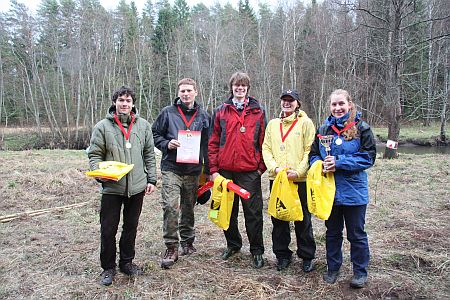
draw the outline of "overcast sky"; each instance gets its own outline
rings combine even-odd
[[[256,11],[259,3],[266,3],[274,9],[279,1],[285,4],[293,1],[291,0],[250,0],[250,3]],[[211,6],[217,2],[226,3],[227,0],[221,0],[223,1],[215,0],[186,0],[187,4],[191,7],[198,3],[202,2],[207,6]],[[18,0],[19,3],[23,3],[27,5],[34,13],[39,5],[40,0]],[[113,9],[116,7],[119,0],[100,0],[100,3],[107,9]],[[9,8],[10,0],[0,0],[0,11],[7,11]],[[142,11],[143,5],[144,7],[145,0],[134,0],[139,12]],[[228,0],[233,6],[237,7],[238,0]],[[132,0],[126,0],[129,4]],[[175,1],[171,0],[169,1],[172,3]],[[157,1],[151,1],[154,3]],[[309,2],[308,0],[303,2]]]

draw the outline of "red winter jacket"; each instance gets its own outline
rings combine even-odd
[[[267,123],[264,109],[256,99],[249,97],[249,101],[244,113],[245,113],[244,122],[245,132],[241,132],[240,114],[234,105],[231,98],[214,110],[211,126],[211,131],[208,146],[208,154],[210,170],[210,174],[223,170],[238,172],[246,172],[260,170],[262,174],[266,169],[262,156],[262,145],[264,137],[265,129]]]

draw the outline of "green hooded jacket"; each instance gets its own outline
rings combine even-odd
[[[104,161],[116,161],[128,164],[134,164],[133,170],[117,182],[107,181],[102,183],[102,194],[115,194],[129,197],[144,191],[148,183],[155,184],[157,180],[156,173],[156,161],[155,157],[153,137],[150,124],[138,115],[136,110],[133,106],[132,112],[136,115],[129,138],[131,144],[131,148],[126,148],[126,140],[120,128],[114,119],[115,107],[113,104],[109,109],[106,118],[97,123],[94,128],[92,134],[88,153],[90,168],[92,170],[98,169],[99,162]],[[118,117],[127,133],[132,118],[129,114],[128,116],[123,115]]]

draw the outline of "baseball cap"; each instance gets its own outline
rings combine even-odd
[[[281,94],[280,98],[282,98],[286,96],[289,96],[298,101],[300,101],[300,99],[298,91],[294,89],[289,89],[285,91]]]

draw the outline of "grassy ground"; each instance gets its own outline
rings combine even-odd
[[[159,190],[154,194],[146,197],[138,231],[135,262],[143,266],[147,274],[131,279],[119,273],[111,287],[99,286],[99,226],[98,221],[99,197],[97,184],[83,175],[87,168],[87,159],[83,151],[40,150],[18,152],[0,151],[0,186],[2,198],[0,205],[1,215],[78,203],[88,201],[88,205],[64,211],[59,211],[0,224],[0,299],[312,299],[450,299],[449,261],[450,203],[450,156],[404,155],[395,160],[378,159],[375,166],[369,170],[371,203],[368,208],[367,227],[372,256],[369,271],[369,285],[362,290],[353,290],[348,287],[351,270],[348,241],[344,243],[345,255],[342,275],[335,285],[324,284],[321,276],[326,268],[323,221],[314,220],[315,237],[317,242],[317,269],[308,275],[301,272],[301,261],[296,260],[290,268],[280,273],[275,270],[275,258],[271,250],[271,225],[266,210],[264,230],[266,266],[258,271],[252,267],[247,239],[240,254],[225,262],[217,258],[225,245],[223,233],[207,219],[207,206],[196,206],[197,252],[188,258],[182,257],[174,267],[168,270],[159,269],[159,260],[164,247],[161,235],[162,219]],[[263,185],[266,200],[268,197],[266,178]],[[241,214],[240,223],[244,237],[243,218]]]

